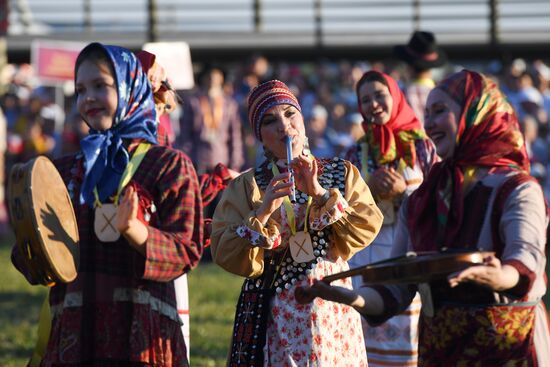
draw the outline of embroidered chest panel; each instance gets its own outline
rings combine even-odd
[[[297,263],[291,256],[290,251],[276,252],[269,252],[269,256],[265,258],[264,274],[257,279],[247,279],[244,285],[244,289],[248,290],[272,288],[278,293],[290,288],[293,284],[309,275],[319,261],[326,256],[329,246],[330,227],[327,227],[322,230],[310,230],[308,231],[312,241],[314,259],[307,262]],[[319,169],[318,178],[320,184],[324,189],[337,188],[344,196],[345,192],[345,165],[343,159],[336,157],[332,159],[317,159]],[[257,168],[255,172],[255,176],[256,182],[261,190],[265,191],[269,182],[273,176],[271,172],[271,163],[266,163]],[[298,204],[305,205],[308,200],[308,195],[296,189],[296,199]]]
[[[399,163],[399,158],[393,161],[386,164],[380,165],[372,159],[372,155],[368,155],[367,160],[367,166],[366,168],[369,175],[374,174],[372,173],[381,167],[392,168],[398,171]],[[363,166],[363,158],[364,152],[362,151],[366,148],[366,144],[356,144],[356,156],[355,158],[357,162],[357,167],[361,170],[363,169],[362,164]]]

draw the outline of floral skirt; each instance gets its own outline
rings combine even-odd
[[[273,298],[271,312],[267,326],[267,338],[264,355],[264,366],[283,367],[289,366],[306,367],[364,367],[368,366],[360,315],[352,307],[316,298],[312,303],[304,305],[297,303],[294,296],[295,287],[307,285],[312,279],[339,272],[348,269],[347,263],[339,259],[335,262],[325,260],[318,263],[313,273],[307,278],[299,281],[289,289],[276,294]],[[351,279],[347,279],[335,281],[331,284],[351,289]]]
[[[451,366],[537,366],[537,360],[533,341],[535,317],[534,305],[515,304],[481,307],[445,305],[438,309],[433,317],[421,315],[420,319],[419,352],[419,366],[440,366],[444,364]]]

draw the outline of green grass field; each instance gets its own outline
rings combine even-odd
[[[242,279],[231,275],[211,263],[201,263],[197,269],[193,270],[189,276],[191,352],[191,367],[213,367],[224,366],[230,338],[235,307]],[[47,288],[30,286],[25,280],[13,267],[10,260],[12,238],[2,238],[0,242],[0,266],[2,276],[0,282],[0,367],[20,367],[25,365],[32,352],[36,338],[36,330],[39,310]],[[550,297],[547,293],[545,299],[547,308],[550,304]]]
[[[202,263],[189,274],[191,353],[191,367],[213,367],[224,366],[230,339],[235,308],[242,279],[231,275],[212,263]],[[30,286],[26,281],[13,267],[10,260],[12,238],[2,238],[0,242],[0,266],[2,276],[0,282],[0,367],[23,367],[32,353],[36,338],[36,329],[40,307],[46,294],[46,288],[41,286]]]

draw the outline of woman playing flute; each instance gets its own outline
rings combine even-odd
[[[348,269],[346,261],[355,253],[370,244],[382,225],[382,216],[367,186],[354,166],[342,159],[317,159],[309,154],[301,108],[296,98],[284,83],[273,79],[260,85],[248,96],[249,120],[259,142],[263,144],[267,159],[254,170],[250,170],[230,182],[216,210],[213,220],[212,253],[215,262],[229,272],[245,277],[237,307],[229,366],[367,366],[366,356],[360,318],[347,306],[321,300],[307,305],[299,305],[294,298],[295,286],[310,284],[316,278]],[[293,172],[296,192],[296,203],[292,204],[289,198],[293,185],[288,168]],[[287,137],[291,137],[293,158],[289,167],[287,163]],[[337,282],[342,287],[351,288],[351,280]]]

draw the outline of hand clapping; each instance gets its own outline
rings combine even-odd
[[[145,224],[140,221],[137,216],[138,212],[139,199],[137,193],[134,188],[130,186],[125,190],[117,208],[116,221],[116,229],[127,239],[129,243],[141,253],[145,255],[145,247],[144,245],[148,237],[148,230]]]
[[[388,169],[383,167],[376,170],[369,179],[368,184],[374,196],[384,199],[392,199],[402,194],[405,190],[407,185],[403,177],[392,168]]]

